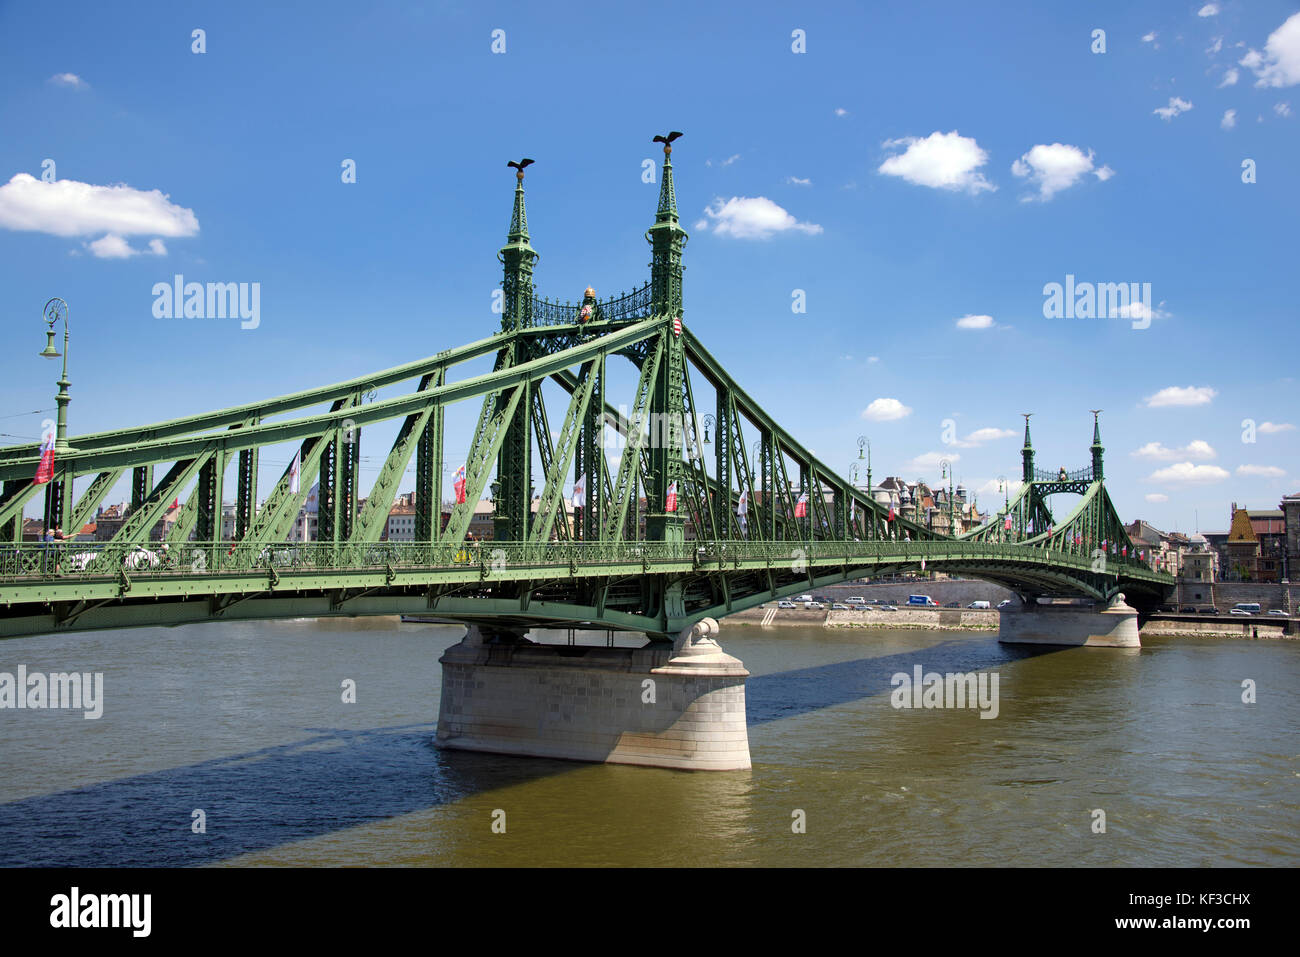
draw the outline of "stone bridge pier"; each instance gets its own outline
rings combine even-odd
[[[1135,648],[1141,647],[1137,610],[1126,603],[1125,596],[1121,592],[1109,604],[1076,605],[1040,604],[1032,602],[1003,609],[1000,616],[999,639],[1001,643]]]
[[[751,768],[746,722],[745,679],[749,674],[739,659],[725,653],[717,643],[718,623],[707,617],[681,632],[673,644],[651,643],[637,649],[539,644],[517,635],[503,635],[471,624],[465,638],[442,655],[442,691],[436,743],[443,748],[694,770],[737,770]]]

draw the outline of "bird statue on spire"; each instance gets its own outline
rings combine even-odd
[[[663,150],[666,155],[670,155],[672,150],[671,143],[684,134],[679,131],[672,131],[667,136],[657,135],[653,138],[652,142],[660,142],[664,144]]]
[[[532,158],[523,158],[520,162],[508,161],[507,166],[516,169],[517,180],[522,181],[524,177],[524,169],[535,162]]]

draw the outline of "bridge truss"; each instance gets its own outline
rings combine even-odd
[[[1154,604],[1173,581],[1135,556],[1102,484],[1099,437],[1094,431],[1094,466],[1086,474],[1047,477],[1034,472],[1026,425],[1026,481],[1004,515],[958,540],[897,515],[819,460],[756,403],[682,321],[682,251],[688,236],[678,223],[670,147],[666,145],[658,210],[647,236],[652,248],[651,281],[627,295],[600,301],[591,289],[577,305],[537,298],[520,166],[507,245],[503,248],[502,329],[488,338],[368,376],[220,411],[72,438],[49,484],[34,481],[41,450],[31,445],[0,449],[0,635],[250,618],[410,613],[485,624],[510,633],[546,624],[636,630],[665,638],[689,624],[836,581],[926,568],[1000,581],[1026,595],[1085,595],[1104,600],[1121,591]],[[130,513],[106,542],[53,544],[21,542],[22,510],[42,494],[49,525],[76,530],[92,519],[112,488],[130,476]],[[456,504],[443,511],[445,411],[463,400],[482,403]],[[416,473],[414,542],[383,542],[390,510],[413,458]],[[361,437],[381,423],[394,423],[398,431],[368,492],[359,487]],[[260,451],[289,442],[296,458],[259,503]],[[626,360],[637,375],[632,400],[616,408],[609,387],[609,364]],[[316,541],[288,541],[312,486],[318,488]],[[491,492],[493,538],[478,541],[469,533],[477,504]],[[1057,529],[1046,498],[1064,490],[1082,494],[1079,504]],[[562,416],[549,415],[541,388],[549,379],[568,397]],[[491,356],[492,372],[456,378],[457,366]],[[233,530],[223,534],[222,502],[235,499]],[[565,488],[582,475],[586,485],[569,509]],[[168,512],[174,513],[161,542],[150,536]],[[606,454],[612,436],[622,448],[616,460]],[[1126,549],[1093,554],[1102,541]],[[700,435],[707,413],[717,434]]]

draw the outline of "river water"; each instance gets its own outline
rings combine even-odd
[[[432,745],[441,680],[437,658],[463,628],[364,620],[218,624],[63,635],[0,641],[0,672],[103,672],[103,715],[95,721],[69,710],[0,710],[0,865],[255,865],[624,866],[1297,865],[1300,642],[1148,638],[1142,650],[1003,647],[988,633],[722,625],[721,644],[751,671],[747,692],[752,771],[696,773],[441,751]],[[890,677],[920,664],[925,672],[979,672],[998,675],[998,716],[982,720],[977,710],[893,708]],[[1256,702],[1242,703],[1245,680],[1254,681]],[[342,701],[347,680],[355,682],[355,704]]]

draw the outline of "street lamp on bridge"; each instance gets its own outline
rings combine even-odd
[[[69,310],[66,301],[55,296],[46,303],[43,312],[43,318],[47,325],[47,342],[45,348],[38,354],[43,358],[54,359],[62,357],[63,361],[61,378],[57,382],[59,390],[56,396],[57,410],[56,439],[55,451],[57,456],[69,451],[66,434],[67,428],[67,407],[70,402],[67,362],[70,339],[67,315]],[[64,349],[61,354],[55,347],[55,326],[60,320],[64,324]]]

